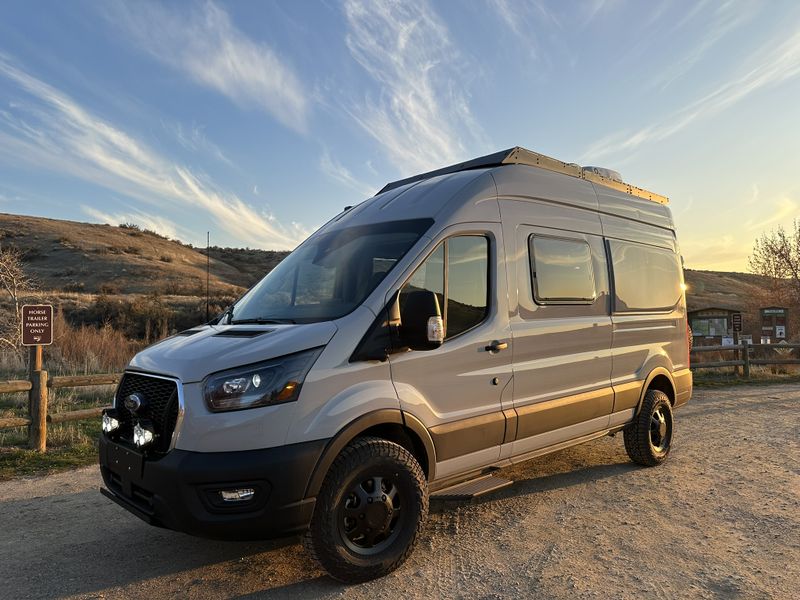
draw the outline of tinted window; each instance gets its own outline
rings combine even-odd
[[[482,321],[487,313],[488,273],[488,239],[481,236],[460,236],[448,239],[447,276],[447,293],[446,338],[452,337],[473,327]]]
[[[440,244],[434,251],[416,270],[412,276],[406,283],[401,290],[399,299],[400,303],[401,314],[405,306],[405,300],[409,292],[425,290],[434,292],[438,297],[440,309],[444,315],[444,244]]]
[[[423,289],[434,292],[438,297],[445,325],[446,340],[479,324],[486,316],[488,309],[488,239],[482,236],[458,236],[444,240],[418,268],[402,288],[400,294],[400,305],[402,314],[405,297],[409,292]]]
[[[656,310],[664,310],[675,306],[681,297],[681,269],[677,254],[669,250],[612,240],[609,242],[613,263],[615,294],[615,311]]]
[[[371,293],[393,267],[433,223],[430,219],[382,223],[338,229],[325,233],[315,234],[287,257],[241,299],[233,308],[233,322],[253,320],[267,320],[307,322],[335,319],[351,312]]]
[[[596,297],[590,246],[586,242],[538,236],[531,236],[529,241],[531,258],[532,278],[534,285],[534,297],[537,302],[592,302]]]

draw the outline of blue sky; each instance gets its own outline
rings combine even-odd
[[[203,243],[208,229],[217,245],[288,249],[347,205],[371,196],[385,182],[518,144],[566,161],[617,168],[628,182],[670,196],[687,267],[744,271],[752,241],[759,233],[800,216],[800,7],[796,1],[576,1],[498,0],[381,2],[364,0],[276,2],[6,2],[0,12],[0,211],[94,222],[134,222],[188,242]]]

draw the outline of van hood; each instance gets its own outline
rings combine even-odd
[[[202,381],[209,374],[282,356],[325,345],[331,340],[338,328],[331,322],[292,325],[249,325],[201,326],[184,331],[146,348],[133,357],[128,368],[177,378],[186,383]]]

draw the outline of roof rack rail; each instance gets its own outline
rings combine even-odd
[[[533,166],[579,178],[641,198],[666,205],[669,201],[667,197],[649,191],[597,173],[605,170],[594,167],[584,168],[577,164],[564,162],[517,146],[512,148],[432,171],[389,183],[380,190],[379,194],[405,185],[438,176],[468,170],[514,164]]]

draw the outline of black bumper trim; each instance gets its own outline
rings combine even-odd
[[[240,540],[268,539],[300,533],[307,528],[313,513],[315,497],[306,498],[305,494],[312,472],[329,440],[319,440],[267,449],[235,452],[203,453],[175,449],[155,460],[144,459],[134,450],[101,434],[100,445],[100,468],[106,488],[101,489],[102,494],[149,524],[208,538]],[[238,486],[256,487],[258,495],[252,503],[221,508],[210,503],[207,494],[219,489],[234,488]]]

